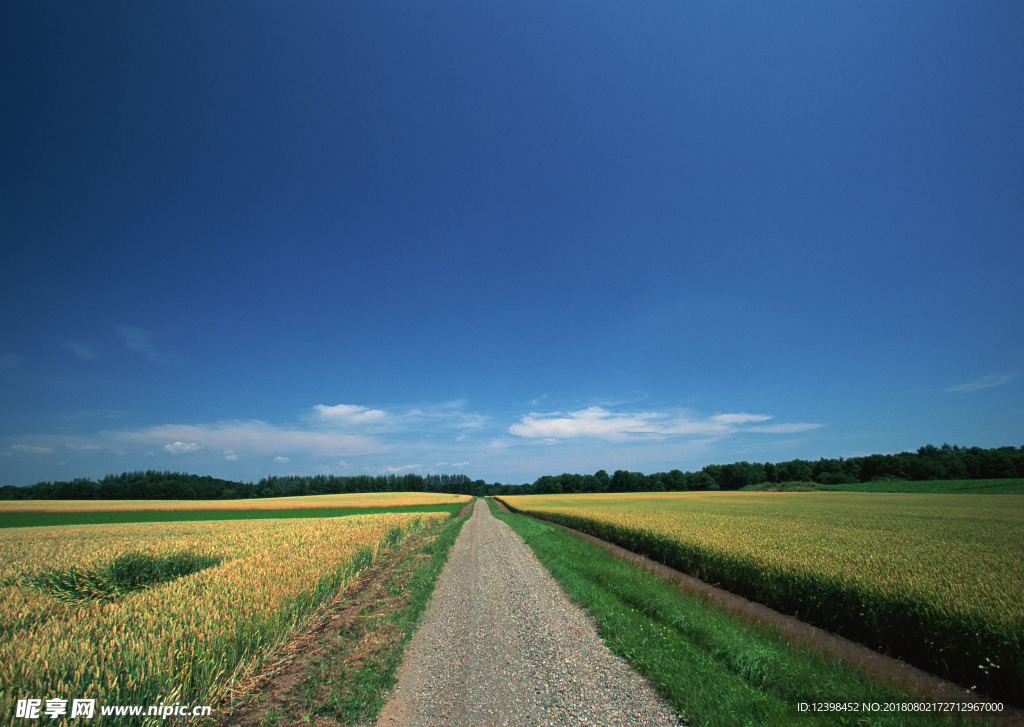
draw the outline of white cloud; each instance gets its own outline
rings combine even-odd
[[[697,418],[686,416],[676,418],[666,423],[662,433],[668,435],[711,436],[722,436],[734,433],[745,420],[731,421],[726,417],[729,415],[719,415],[718,417],[702,418]],[[763,421],[772,417],[765,417],[756,421]]]
[[[124,344],[128,349],[143,354],[150,353],[153,349],[153,342],[154,336],[153,332],[132,326],[118,325],[113,328],[122,336]]]
[[[484,428],[490,420],[488,416],[465,410],[465,402],[461,400],[454,400],[412,410],[402,417],[411,424],[428,425],[432,427],[444,427],[462,430],[478,430]]]
[[[744,427],[748,424],[764,422],[774,418],[770,415],[743,413],[726,413],[703,417],[675,412],[612,412],[602,407],[593,406],[585,409],[567,413],[557,412],[545,414],[532,413],[523,417],[509,428],[509,433],[517,436],[554,442],[582,437],[589,437],[612,441],[621,441],[639,439],[655,440],[679,435],[709,437],[726,436],[741,431],[750,431],[764,433],[790,433],[815,428],[821,425],[800,423]]]
[[[754,422],[759,422],[772,419],[773,417],[766,415],[762,415],[742,413],[736,413],[734,414],[721,414],[710,417],[710,421],[722,424],[744,424]]]
[[[46,454],[55,452],[53,448],[45,446],[36,446],[20,444],[15,444],[10,446],[10,449],[15,452],[33,454]]]
[[[344,424],[357,425],[370,423],[375,424],[385,423],[390,417],[384,410],[368,408],[364,406],[356,405],[339,404],[334,406],[320,405],[313,407],[319,419],[334,424]]]
[[[319,405],[313,407],[312,422],[325,427],[357,429],[364,432],[384,432],[457,430],[461,432],[480,429],[489,421],[486,416],[466,411],[464,401],[450,401],[440,403],[387,411],[353,404]]]
[[[194,452],[204,449],[199,443],[191,442],[187,443],[180,441],[164,444],[163,449],[168,452],[175,455]]]
[[[259,420],[229,420],[188,424],[167,424],[136,429],[103,430],[87,435],[36,435],[13,438],[0,444],[0,451],[10,462],[39,463],[50,453],[89,462],[89,467],[131,468],[145,456],[167,460],[173,455],[194,463],[189,467],[239,467],[243,461],[285,464],[296,471],[339,470],[397,474],[412,471],[456,471],[497,472],[591,471],[602,467],[643,469],[698,456],[707,457],[713,443],[746,433],[752,442],[813,429],[822,425],[803,422],[778,422],[768,414],[726,410],[707,414],[676,408],[631,409],[627,402],[607,402],[577,410],[519,413],[502,426],[455,401],[398,408],[378,408],[354,404],[318,405],[298,411],[295,423],[279,425]]]
[[[817,423],[812,423],[797,422],[793,423],[781,423],[762,426],[748,427],[744,431],[773,434],[789,434],[807,431],[822,427],[824,425]]]
[[[324,456],[367,454],[387,451],[388,446],[370,437],[342,432],[281,427],[257,420],[246,420],[193,425],[163,425],[136,431],[102,433],[104,438],[113,442],[154,446],[168,441],[191,442],[216,451],[230,450],[234,454],[249,456],[269,456],[285,452],[291,454],[300,453]]]
[[[155,345],[156,334],[145,329],[124,325],[116,325],[115,329],[122,338],[125,346],[129,350],[139,354],[154,363],[166,363],[174,360],[174,356],[159,352]]]
[[[99,359],[100,355],[93,345],[85,342],[68,340],[62,344],[64,348],[72,352],[78,359],[86,361],[91,361]]]
[[[467,414],[449,404],[394,413],[364,406],[348,405],[312,407],[295,425],[277,425],[258,420],[234,420],[192,424],[167,424],[128,430],[103,430],[87,435],[38,435],[7,442],[3,450],[7,456],[61,452],[103,452],[120,458],[136,456],[206,454],[231,462],[247,459],[285,456],[294,462],[306,457],[326,457],[346,468],[358,466],[352,458],[387,455],[400,447],[412,460],[433,461],[436,454],[419,454],[430,447],[422,441],[444,431],[462,431]]]
[[[531,413],[521,418],[520,422],[511,426],[509,432],[515,435],[528,438],[563,439],[585,436],[609,439],[620,439],[633,435],[650,435],[658,433],[657,415],[647,413],[633,414],[614,414],[601,407],[595,406],[566,414],[559,412],[544,414]]]
[[[1017,378],[1018,373],[1011,373],[1007,374],[990,374],[973,381],[948,388],[945,391],[949,393],[968,393],[976,391],[995,387],[1003,385]]]

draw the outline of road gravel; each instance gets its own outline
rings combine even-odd
[[[589,615],[570,601],[518,535],[504,523],[493,517],[483,500],[478,500],[473,513],[451,550],[419,629],[410,643],[394,689],[377,722],[378,727],[457,727],[514,725],[518,727],[584,725],[593,727],[614,726],[679,725],[675,711],[654,693],[652,686],[604,646]]]

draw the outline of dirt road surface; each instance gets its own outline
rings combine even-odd
[[[439,727],[575,725],[606,726],[679,725],[675,712],[655,694],[649,684],[606,648],[600,639],[589,616],[570,601],[525,544],[507,525],[493,517],[481,499],[453,547],[421,624],[408,649],[394,690],[378,720],[377,727]]]

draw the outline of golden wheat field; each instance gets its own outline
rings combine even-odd
[[[358,570],[367,565],[378,550],[411,529],[436,524],[449,517],[444,513],[405,513],[293,520],[242,520],[46,527],[0,530],[0,714],[14,714],[16,700],[27,698],[82,698],[120,704],[172,703],[215,704],[232,682],[257,665],[263,655]],[[182,562],[212,564],[180,577],[131,592],[103,592],[103,577],[128,556],[149,563]]]
[[[862,589],[928,600],[946,611],[975,616],[1009,626],[1024,623],[1024,498],[1017,496],[873,494],[859,493],[699,493],[668,493],[516,496],[501,498],[524,512],[589,520],[652,535],[739,560],[754,562],[769,570],[785,570],[836,580]]]
[[[547,495],[502,497],[511,507],[591,533],[885,651],[893,652],[968,686],[980,685],[1004,694],[1024,690],[1024,497],[1017,495],[821,493],[696,492],[674,493]]]
[[[396,507],[463,503],[469,501],[470,496],[425,492],[374,492],[370,493],[359,493],[224,500],[44,500],[0,501],[0,512],[58,512],[137,511],[219,510],[274,510],[320,508]]]

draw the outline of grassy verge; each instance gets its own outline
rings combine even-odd
[[[448,553],[468,515],[445,526],[437,536],[389,570],[383,598],[365,606],[361,613],[362,617],[348,633],[339,650],[328,654],[313,667],[303,689],[313,702],[320,705],[318,712],[346,725],[375,719],[395,681],[395,675],[401,663],[405,647],[411,638],[432,595],[437,578],[447,561]],[[375,647],[370,653],[362,656],[368,645]],[[358,655],[355,661],[350,658],[354,651]]]
[[[227,520],[340,517],[354,515],[366,515],[388,513],[423,513],[445,512],[454,515],[465,503],[420,505],[391,507],[304,508],[269,510],[263,509],[241,510],[160,510],[61,512],[0,512],[0,528],[94,524]]]
[[[250,703],[231,715],[221,724],[248,727],[277,727],[285,725],[344,725],[371,724],[376,718],[394,682],[405,649],[430,599],[437,578],[447,560],[449,551],[468,516],[453,518],[442,526],[411,535],[392,553],[362,577],[354,589],[335,601],[322,617],[321,626],[306,637],[316,645],[288,658],[289,671],[270,680],[253,697]]]
[[[753,624],[683,592],[670,583],[582,539],[549,524],[522,515],[502,513],[492,505],[492,512],[518,532],[569,595],[592,615],[605,642],[655,685],[688,724],[709,726],[831,724],[856,725],[909,725],[906,714],[855,711],[801,712],[797,705],[825,703],[879,704],[922,701],[895,688],[882,685],[856,669],[809,649],[794,645],[772,629]],[[952,720],[933,714],[915,713],[913,725],[956,724]]]

